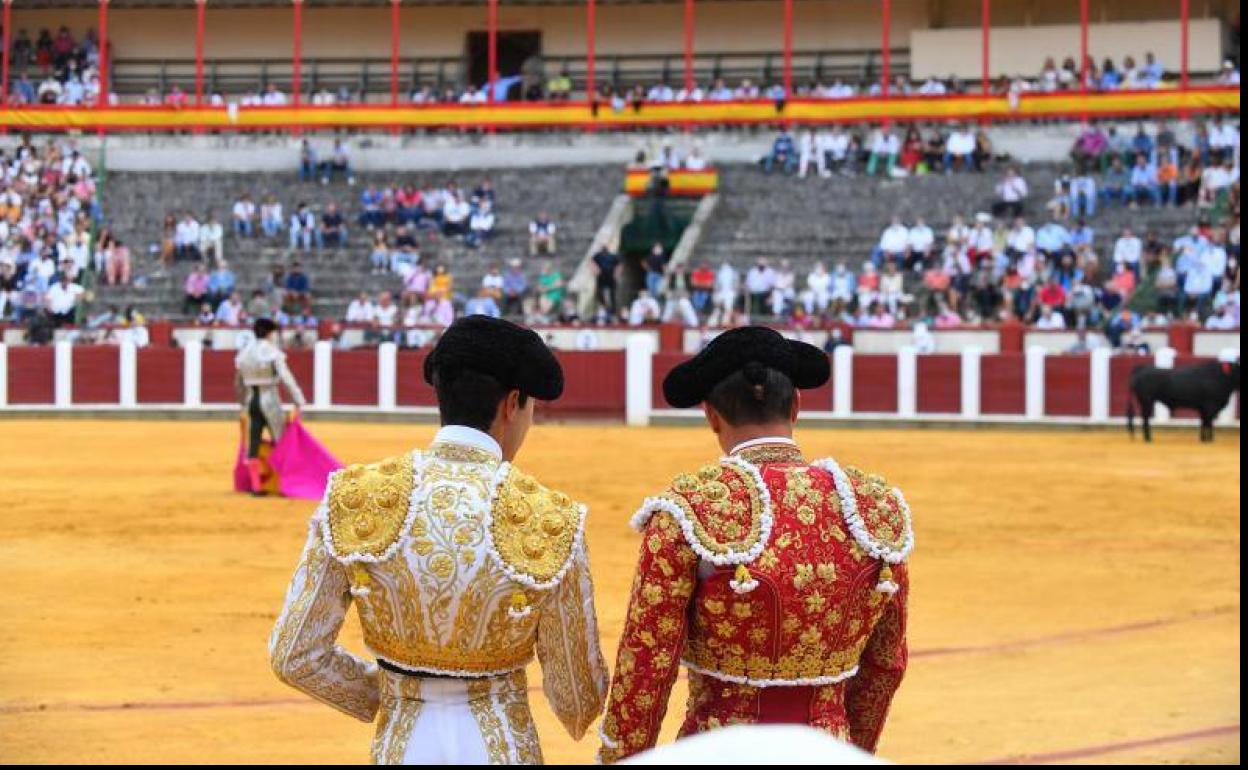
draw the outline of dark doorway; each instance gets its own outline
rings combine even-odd
[[[500,79],[528,74],[525,67],[526,62],[541,60],[541,31],[509,32],[497,33],[497,42],[498,72]],[[480,87],[488,81],[488,32],[469,32],[467,38],[467,51],[469,84],[475,87]]]

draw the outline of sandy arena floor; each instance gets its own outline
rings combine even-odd
[[[1198,445],[1195,432],[1165,433],[1150,447],[1119,434],[821,430],[799,434],[809,456],[827,454],[885,475],[905,490],[916,516],[911,633],[912,667],[899,695],[880,751],[906,762],[1061,761],[1239,762],[1240,756],[1240,454],[1238,434],[1222,433],[1213,447]],[[0,555],[5,583],[0,608],[0,762],[365,762],[371,730],[279,684],[269,671],[265,644],[312,511],[309,503],[236,496],[228,490],[236,427],[231,423],[2,421],[0,425]],[[710,434],[696,429],[540,425],[518,462],[529,471],[591,504],[589,531],[604,648],[613,663],[637,542],[625,522],[641,498],[716,453]],[[373,460],[426,443],[433,427],[321,423],[312,429],[347,461]],[[597,747],[592,737],[572,743],[537,696],[534,703],[549,761],[590,761]],[[684,707],[680,690],[669,712],[669,735]],[[359,645],[353,624],[347,642]]]

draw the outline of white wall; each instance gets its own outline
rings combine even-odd
[[[1067,55],[1079,59],[1081,43],[1079,24],[1023,27],[992,27],[989,65],[992,76],[1035,75],[1041,71],[1046,57],[1053,56],[1059,65]],[[1099,62],[1111,56],[1119,65],[1127,54],[1142,62],[1144,53],[1152,51],[1169,71],[1178,71],[1180,64],[1181,29],[1179,21],[1148,21],[1090,25],[1089,52]],[[982,68],[982,36],[979,27],[945,29],[915,29],[910,36],[912,74],[918,78],[955,76],[978,79]],[[1193,72],[1211,72],[1218,69],[1224,56],[1227,34],[1225,25],[1219,19],[1194,19],[1190,26],[1190,67]]]

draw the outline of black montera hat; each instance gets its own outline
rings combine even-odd
[[[666,401],[674,408],[692,407],[702,402],[720,382],[752,363],[773,369],[787,376],[798,389],[816,388],[827,382],[830,376],[830,363],[827,355],[815,346],[786,338],[774,330],[764,327],[751,326],[732,329],[716,337],[696,356],[672,369],[663,381],[663,391]]]
[[[538,400],[551,401],[559,398],[563,390],[563,373],[559,362],[537,333],[507,321],[479,315],[459,319],[448,327],[424,362],[424,381],[433,386],[436,377],[443,383],[453,382],[463,370],[469,370],[491,376],[508,389],[515,389]]]

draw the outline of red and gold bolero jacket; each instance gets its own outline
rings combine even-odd
[[[914,543],[909,511],[901,492],[879,478],[826,460],[808,464],[792,442],[768,439],[690,474],[680,474],[666,492],[645,502],[632,521],[644,538],[601,735],[603,760],[609,763],[654,746],[680,664],[690,670],[690,697],[681,736],[731,724],[774,723],[808,724],[874,752],[892,698],[907,665],[905,627],[908,580],[905,560]]]

